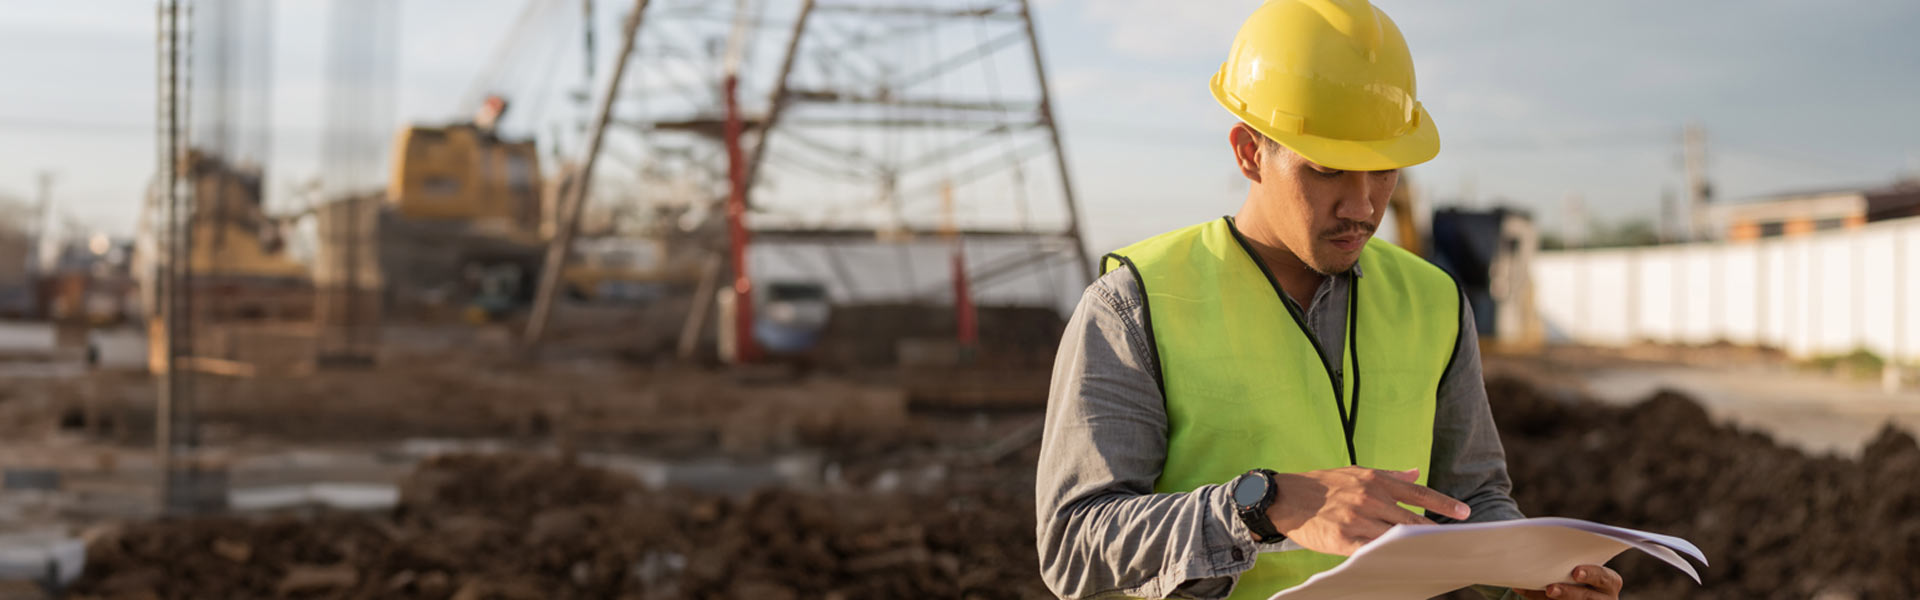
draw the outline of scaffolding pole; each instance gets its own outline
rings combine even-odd
[[[1066,235],[1073,240],[1074,250],[1085,281],[1092,283],[1094,276],[1093,263],[1088,257],[1081,231],[1079,210],[1071,179],[1068,165],[1051,100],[1050,88],[1031,10],[1031,0],[1019,0],[1021,19],[1027,32],[1030,44],[1032,61],[1039,84],[1041,117],[1049,134],[1053,146],[1069,221]]]
[[[186,363],[193,354],[192,308],[192,254],[194,209],[192,181],[182,181],[188,145],[191,84],[188,68],[190,63],[192,4],[189,0],[161,0],[158,4],[157,174],[155,201],[160,204],[160,223],[149,225],[162,250],[158,258],[160,301],[158,330],[164,363],[158,388],[155,429],[160,477],[159,501],[165,514],[188,512],[194,508],[192,451],[198,446],[195,407],[193,401],[193,370]]]
[[[574,236],[577,232],[599,153],[604,141],[614,104],[617,99],[646,9],[649,0],[635,0],[635,6],[625,22],[621,47],[614,62],[614,69],[592,127],[592,133],[582,166],[563,201],[559,215],[561,224],[549,244],[541,272],[540,283],[522,343],[524,349],[531,350],[537,347],[547,327]]]
[[[788,41],[780,70],[776,80],[767,118],[760,129],[761,133],[750,160],[746,165],[745,184],[749,191],[758,180],[758,175],[772,136],[772,132],[788,103],[790,81],[799,47],[808,21],[815,8],[815,0],[804,0]],[[750,197],[742,200],[750,207]],[[731,120],[738,120],[736,114]]]

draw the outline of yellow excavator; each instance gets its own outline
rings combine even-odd
[[[533,140],[512,140],[497,136],[495,125],[508,107],[505,98],[488,96],[474,122],[440,126],[413,125],[400,130],[395,139],[388,197],[399,217],[416,220],[459,220],[531,243],[539,243],[543,212],[543,183],[536,145]]]

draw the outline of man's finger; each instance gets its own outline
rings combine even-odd
[[[1389,494],[1395,500],[1432,511],[1457,520],[1464,520],[1470,516],[1471,510],[1466,504],[1426,487],[1402,481],[1388,481],[1386,487]]]
[[[1564,583],[1556,583],[1547,587],[1546,592],[1549,600],[1617,600],[1617,595],[1599,590],[1583,585]]]
[[[1576,568],[1572,573],[1573,581],[1589,586],[1597,590],[1616,596],[1623,588],[1623,581],[1619,574],[1611,569],[1596,565],[1583,565]]]
[[[1418,468],[1401,471],[1391,471],[1381,470],[1380,472],[1393,478],[1410,483],[1418,482],[1419,470]]]
[[[1358,509],[1362,515],[1378,519],[1390,525],[1404,524],[1409,525],[1431,525],[1435,523],[1424,516],[1405,509],[1392,502],[1371,502],[1361,505]]]

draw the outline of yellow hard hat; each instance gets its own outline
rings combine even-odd
[[[1270,0],[1257,9],[1238,32],[1230,56],[1210,82],[1213,95],[1226,108],[1255,129],[1315,163],[1332,169],[1366,171],[1397,169],[1431,160],[1439,151],[1439,136],[1428,114],[1416,98],[1415,74],[1408,47],[1399,29],[1387,15],[1364,0]]]

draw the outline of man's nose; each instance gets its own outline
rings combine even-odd
[[[1349,173],[1345,176],[1352,181],[1342,189],[1336,209],[1335,216],[1345,220],[1365,222],[1371,222],[1374,212],[1372,200],[1374,186],[1379,185],[1374,178],[1365,173]]]

